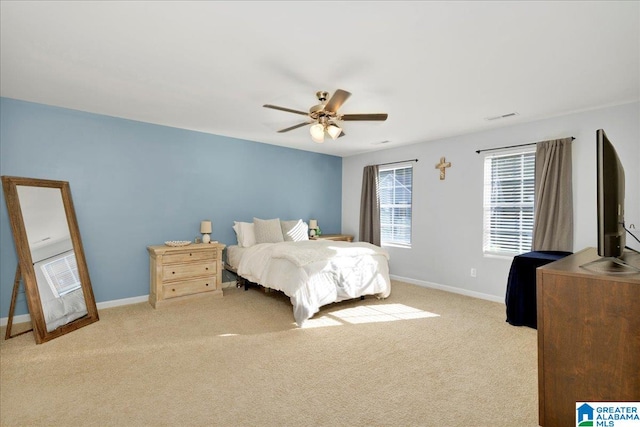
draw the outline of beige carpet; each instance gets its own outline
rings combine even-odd
[[[36,346],[31,333],[0,343],[0,418],[2,426],[344,426],[537,426],[537,387],[536,330],[505,323],[505,305],[393,281],[392,295],[386,300],[365,299],[326,306],[306,328],[296,328],[289,299],[278,293],[227,288],[222,299],[208,298],[185,301],[157,310],[145,303],[101,310],[100,321],[47,343]]]

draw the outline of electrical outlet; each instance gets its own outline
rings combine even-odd
[[[476,277],[476,274],[477,272],[475,268],[471,268],[470,272],[470,276],[472,277]]]

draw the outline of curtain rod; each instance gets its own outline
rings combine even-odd
[[[376,165],[379,166],[394,164],[410,162],[418,162],[418,161],[417,157],[416,159],[403,160],[403,161],[392,162],[380,164]]]
[[[532,142],[534,143],[529,143],[517,145],[493,148],[488,149],[476,150],[476,153],[478,153],[486,151],[491,151],[504,149],[520,147],[525,146],[534,145],[538,143],[539,142]],[[571,139],[572,141],[576,139],[572,135]]]

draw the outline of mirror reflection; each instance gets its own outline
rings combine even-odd
[[[26,232],[47,331],[50,332],[61,326],[86,315],[87,311],[77,264],[62,198],[61,190],[57,188],[37,187],[17,185],[16,186]]]

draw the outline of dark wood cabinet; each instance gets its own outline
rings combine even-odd
[[[640,274],[608,273],[605,264],[594,264],[588,269],[580,267],[598,258],[595,248],[589,248],[537,269],[538,378],[539,382],[539,422],[541,426],[551,427],[575,425],[576,402],[589,401],[640,401]],[[640,254],[630,252],[624,256],[634,265],[640,265]]]

